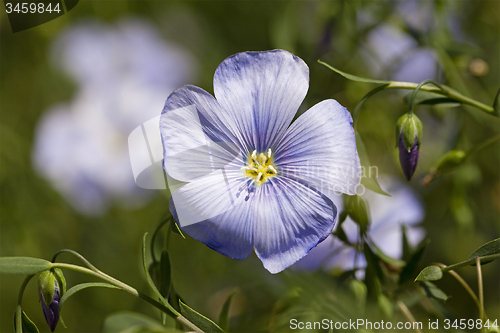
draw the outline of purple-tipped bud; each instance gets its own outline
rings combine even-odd
[[[396,127],[396,144],[399,149],[399,158],[402,169],[405,176],[408,181],[412,178],[416,168],[419,156],[419,148],[422,136],[422,124],[418,117],[412,113],[410,114],[406,114],[399,118]]]
[[[403,139],[401,134],[398,146],[399,150],[399,158],[402,169],[405,176],[408,181],[412,178],[416,168],[419,156],[418,141],[416,137],[414,143],[411,147],[409,151],[407,150]]]
[[[39,294],[43,312],[47,323],[52,332],[54,331],[59,320],[59,304],[62,296],[65,291],[66,283],[63,275],[61,269],[53,269],[41,273],[39,277]]]
[[[55,329],[59,320],[59,306],[60,296],[58,291],[55,291],[55,292],[51,301],[50,301],[48,307],[43,297],[43,293],[41,291],[40,296],[43,311],[46,321],[49,326],[50,330],[53,332]]]

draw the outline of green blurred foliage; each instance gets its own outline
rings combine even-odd
[[[324,99],[334,98],[350,110],[374,86],[347,80],[317,63],[320,59],[344,71],[364,77],[391,79],[389,70],[377,77],[364,57],[367,34],[381,24],[388,22],[412,34],[417,44],[435,49],[441,69],[438,80],[477,100],[491,105],[500,83],[500,5],[495,1],[423,1],[416,6],[433,6],[432,19],[438,28],[427,31],[412,31],[396,11],[397,1],[81,1],[70,13],[48,23],[16,34],[12,33],[5,13],[0,14],[0,111],[0,256],[27,256],[48,259],[59,249],[70,248],[80,253],[105,272],[141,290],[147,289],[140,262],[141,237],[145,231],[151,232],[168,213],[168,199],[160,190],[147,206],[135,211],[113,206],[103,217],[93,218],[80,215],[32,168],[31,153],[35,126],[42,113],[54,103],[70,100],[75,92],[75,83],[48,62],[48,51],[51,41],[67,27],[83,18],[94,17],[109,23],[130,14],[149,19],[167,39],[186,47],[199,62],[198,85],[212,93],[212,77],[216,67],[227,56],[242,51],[284,48],[302,58],[310,67],[310,89],[301,111]],[[357,318],[365,316],[374,320],[386,317],[386,299],[364,303],[365,287],[335,272],[302,273],[288,270],[278,275],[269,274],[254,255],[242,262],[226,258],[192,239],[172,234],[169,245],[173,282],[183,301],[215,321],[228,295],[237,287],[229,315],[229,327],[233,332],[286,331],[290,318],[309,320]],[[449,264],[462,261],[479,246],[500,236],[500,147],[498,141],[476,152],[457,168],[436,178],[428,188],[418,183],[448,150],[455,149],[470,150],[500,131],[499,119],[469,107],[448,108],[418,105],[414,107],[424,126],[419,165],[410,186],[425,199],[426,217],[423,223],[430,241],[420,263],[420,269],[434,261]],[[394,143],[394,131],[397,119],[407,110],[400,92],[384,91],[371,98],[362,108],[357,127],[363,138],[372,165],[378,166],[379,173],[402,176]],[[113,290],[89,289],[76,295],[65,306],[63,317],[69,332],[96,332],[102,329],[105,318],[112,313],[125,310],[160,318],[158,311],[127,295]],[[479,312],[468,295],[455,280],[446,275],[436,286],[452,297],[444,305],[435,299],[413,308],[417,320],[426,320],[443,313],[453,318],[477,318]],[[12,320],[21,279],[16,276],[0,276],[0,332],[12,331]],[[491,318],[500,318],[500,265],[497,261],[483,268],[486,310]],[[34,283],[27,287],[23,303],[24,310],[43,332],[47,332]],[[457,41],[450,32],[449,18],[456,19],[467,41]],[[462,268],[460,273],[474,290],[478,286],[474,268]],[[68,286],[88,281],[83,275],[65,271]],[[488,65],[487,72],[477,75],[470,63],[479,58]],[[408,306],[418,303],[423,295],[413,293],[402,296]],[[370,16],[370,24],[359,27],[360,12]],[[396,308],[395,319],[405,320]],[[73,258],[61,254],[61,259],[73,262]],[[391,297],[391,288],[383,291]]]

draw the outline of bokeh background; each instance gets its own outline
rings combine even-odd
[[[310,88],[300,112],[326,98],[335,98],[350,111],[374,85],[349,81],[317,63],[318,58],[348,73],[366,77],[419,82],[430,77],[490,106],[500,85],[500,1],[397,1],[81,1],[70,13],[40,26],[13,34],[4,11],[0,15],[0,256],[28,256],[50,259],[57,250],[68,247],[81,253],[98,268],[142,291],[147,289],[139,258],[143,233],[152,231],[168,213],[168,190],[143,190],[135,185],[129,162],[127,138],[133,129],[160,113],[165,99],[178,86],[190,83],[212,92],[212,76],[220,61],[237,52],[283,48],[302,58],[310,67]],[[469,107],[416,106],[416,113],[425,125],[419,163],[413,180],[406,184],[419,200],[423,216],[413,222],[431,241],[420,264],[422,268],[434,262],[450,264],[462,261],[479,246],[500,236],[500,147],[498,141],[473,154],[462,166],[437,178],[428,188],[420,182],[445,152],[455,148],[469,150],[500,132],[500,119]],[[242,262],[226,258],[192,239],[172,235],[169,246],[174,285],[188,304],[215,320],[226,297],[236,288],[229,326],[238,332],[287,331],[288,321],[316,305],[318,318],[327,318],[343,303],[347,309],[352,298],[344,294],[341,283],[336,284],[339,270],[290,269],[275,276],[268,273],[254,254]],[[396,120],[408,109],[402,98],[407,92],[383,91],[368,101],[361,112],[358,126],[372,163],[381,175],[406,183],[400,169],[394,138]],[[56,331],[77,332],[101,332],[105,318],[116,311],[129,310],[157,317],[158,311],[124,293],[111,290],[89,289],[74,296],[66,305],[63,315],[67,330],[60,325]],[[435,284],[452,297],[437,307],[450,318],[478,318],[478,310],[466,292],[449,275]],[[0,280],[0,332],[12,331],[12,319],[22,277],[1,275]],[[498,260],[483,268],[486,310],[490,318],[500,320],[500,265]],[[47,332],[34,283],[29,284],[22,306],[42,331]],[[458,271],[474,290],[478,287],[475,268],[467,267]],[[65,276],[70,285],[87,281],[86,277],[69,271]],[[438,315],[418,306],[415,314],[421,322]],[[335,300],[323,307],[316,300],[332,293]],[[61,255],[61,260],[75,262],[69,255]],[[404,213],[397,205],[386,209]]]

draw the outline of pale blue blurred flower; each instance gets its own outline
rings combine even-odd
[[[369,68],[373,71],[375,76],[389,75],[388,79],[399,81],[420,82],[426,79],[431,79],[436,76],[438,65],[435,52],[431,47],[420,47],[417,42],[413,37],[396,26],[388,23],[384,23],[372,30],[367,37],[365,56]]]
[[[292,120],[307,92],[309,83],[309,71],[307,65],[299,58],[286,51],[276,50],[264,52],[244,52],[229,57],[220,64],[214,75],[214,97],[200,88],[193,86],[183,86],[168,97],[160,122],[164,148],[164,167],[169,176],[186,184],[173,191],[170,210],[183,230],[194,238],[222,254],[235,259],[245,259],[254,249],[266,269],[273,273],[280,272],[307,254],[309,250],[329,236],[337,218],[337,208],[332,204],[333,191],[354,194],[360,181],[360,167],[350,113],[334,100],[325,100],[312,107],[291,124]]]
[[[381,185],[392,197],[385,196],[368,191],[362,196],[369,204],[372,220],[368,233],[369,238],[387,255],[394,258],[401,258],[402,252],[402,225],[406,226],[406,235],[410,245],[415,246],[425,237],[425,230],[417,225],[423,220],[425,212],[421,201],[408,185],[394,178],[382,177],[379,180]],[[306,269],[335,268],[343,270],[348,270],[356,268],[363,270],[366,266],[365,256],[332,235],[320,245],[314,249],[304,258],[293,266],[297,269]],[[350,243],[358,243],[359,232],[357,224],[348,217],[341,225]],[[336,205],[342,207],[342,198],[338,197]]]
[[[41,118],[36,130],[33,158],[34,167],[40,175],[44,177],[80,212],[91,215],[103,214],[111,203],[117,202],[133,208],[145,203],[152,193],[140,189],[135,183],[131,168],[127,143],[128,136],[133,129],[156,116],[164,105],[165,95],[192,78],[194,64],[191,56],[185,51],[165,41],[151,24],[144,20],[128,18],[111,25],[93,21],[86,21],[71,26],[55,39],[51,49],[51,58],[55,66],[71,76],[77,84],[74,100],[50,107]]]
[[[370,30],[366,37],[362,52],[368,68],[372,71],[374,76],[391,80],[417,82],[435,78],[439,68],[436,53],[431,46],[421,45],[410,32],[416,35],[423,35],[434,28],[435,23],[434,16],[434,3],[428,1],[408,0],[394,2],[394,11],[392,15],[374,28]],[[374,24],[378,21],[370,11],[359,10],[358,15],[358,24],[362,29]]]

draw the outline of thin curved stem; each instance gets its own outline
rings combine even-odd
[[[482,270],[480,262],[480,257],[476,255],[475,259],[477,271],[478,283],[479,304],[479,317],[484,324],[485,321],[484,300],[483,290],[482,271]],[[486,332],[486,327],[482,326],[481,330],[482,332]]]
[[[120,281],[105,274],[99,271],[95,271],[87,268],[76,265],[63,263],[53,263],[52,266],[54,268],[58,268],[67,269],[75,271],[96,277],[106,281],[135,296],[140,296],[137,290]]]
[[[157,260],[155,254],[154,247],[156,236],[161,228],[171,219],[169,218],[167,218],[160,222],[160,223],[157,227],[152,236],[150,247],[151,254],[153,262],[157,264]]]
[[[475,293],[472,289],[462,277],[457,273],[453,270],[448,270],[447,272],[455,278],[464,288],[469,294],[479,308],[479,301]],[[436,265],[442,268],[448,267],[447,266],[441,263],[436,263],[433,265]]]
[[[179,313],[174,309],[170,309],[165,306],[159,302],[144,294],[138,291],[134,288],[104,273],[99,271],[95,271],[87,268],[75,265],[62,263],[53,263],[52,266],[54,268],[58,268],[67,269],[86,274],[99,278],[108,282],[118,287],[122,290],[127,292],[134,296],[139,297],[160,310],[196,332],[203,333],[203,331]]]
[[[467,266],[474,264],[476,261],[475,257],[471,259],[467,260],[459,263],[447,266],[441,269],[443,273],[448,271]],[[500,258],[500,253],[499,253],[497,254],[496,254],[484,256],[479,257],[479,261],[482,262],[489,261]]]
[[[490,106],[465,96],[461,94],[457,91],[444,85],[439,85],[439,87],[433,87],[425,86],[421,87],[421,90],[429,92],[434,92],[457,100],[465,104],[471,105],[484,111],[488,113],[493,114],[494,112],[494,108]],[[407,82],[392,81],[387,85],[386,89],[403,89],[412,90],[416,88],[419,84]]]
[[[482,110],[490,114],[495,114],[495,109],[491,106],[485,104],[463,95],[457,91],[445,85],[439,84],[434,82],[435,87],[427,86],[422,86],[421,90],[440,94],[451,98],[461,102],[461,103],[473,106]],[[410,82],[409,82],[378,80],[368,79],[343,72],[322,61],[318,60],[319,63],[348,79],[354,81],[367,83],[384,85],[386,89],[402,89],[413,90],[417,88],[419,84]]]
[[[409,321],[413,323],[413,325],[412,325],[416,333],[421,333],[423,332],[419,329],[418,324],[415,319],[414,317],[408,308],[401,300],[397,300],[397,302],[396,302],[399,308],[400,308],[402,312]]]
[[[77,252],[73,250],[67,249],[62,249],[55,253],[51,261],[53,263],[55,263],[57,256],[62,253],[69,253],[74,255],[84,262],[86,266],[90,268],[92,270],[98,272],[100,272],[95,266],[90,263],[87,259]]]
[[[25,279],[22,284],[18,295],[18,300],[16,310],[16,333],[23,333],[22,328],[22,307],[21,305],[24,292],[26,287],[29,282],[34,276],[35,275],[30,275],[25,278]]]
[[[493,137],[492,137],[484,141],[475,147],[471,149],[468,153],[468,155],[471,155],[473,153],[475,153],[480,150],[486,147],[491,144],[500,139],[500,135],[498,135]]]
[[[418,84],[418,85],[413,92],[411,99],[409,103],[409,110],[408,112],[410,115],[413,114],[413,107],[416,96],[418,92],[424,85],[428,84],[432,84],[438,87],[439,88],[441,88],[440,85],[432,80],[425,80]]]
[[[354,126],[355,131],[357,130],[357,126],[358,122],[357,119],[360,113],[362,107],[367,100],[372,96],[380,91],[384,90],[387,86],[387,84],[383,84],[378,86],[370,91],[359,101],[355,107],[352,115]]]

